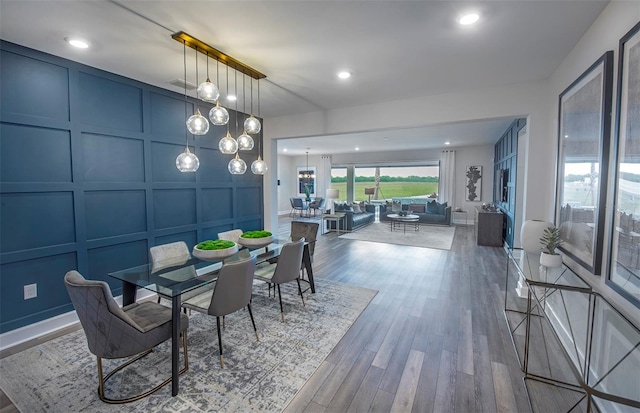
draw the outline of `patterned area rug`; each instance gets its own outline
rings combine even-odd
[[[415,231],[414,224],[410,223],[406,225],[406,233],[401,222],[399,229],[390,230],[390,222],[380,222],[371,224],[354,232],[348,233],[340,236],[340,238],[403,245],[446,250],[450,250],[453,242],[455,231],[455,226],[420,225],[418,231]]]
[[[305,293],[306,308],[302,306],[295,283],[283,284],[282,291],[286,322],[281,324],[277,297],[267,297],[266,283],[255,284],[252,308],[261,340],[257,342],[246,309],[226,317],[226,328],[222,333],[225,369],[220,369],[215,317],[194,313],[190,317],[188,336],[190,369],[180,379],[180,394],[172,398],[170,384],[146,399],[123,405],[104,404],[97,396],[97,370],[95,357],[90,353],[82,330],[58,338],[0,360],[0,386],[21,412],[147,412],[151,411],[184,412],[280,412],[311,376],[376,294],[373,290],[322,280],[316,280],[317,294]],[[110,379],[105,392],[112,397],[122,397],[135,394],[170,376],[170,346],[169,341],[157,347],[155,351]],[[104,359],[104,370],[109,373],[116,362]]]

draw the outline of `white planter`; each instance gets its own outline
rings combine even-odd
[[[562,264],[562,256],[558,254],[555,255],[542,252],[540,258],[540,264],[547,267],[560,267]]]
[[[266,237],[260,238],[243,238],[242,236],[238,238],[238,243],[248,248],[261,248],[267,246],[273,242],[273,236]]]
[[[193,249],[192,255],[197,258],[204,261],[217,261],[232,255],[238,252],[238,246],[235,242],[233,246],[225,249],[211,250],[202,250],[195,247]]]

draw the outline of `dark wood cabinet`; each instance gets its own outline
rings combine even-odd
[[[502,212],[498,211],[486,211],[481,207],[476,207],[475,216],[475,232],[477,243],[478,245],[502,247],[503,245],[503,224],[504,216]]]

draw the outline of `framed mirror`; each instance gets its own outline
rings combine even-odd
[[[593,274],[599,275],[601,271],[605,216],[606,190],[610,139],[613,59],[613,51],[608,51],[601,57],[564,91],[559,96],[558,166],[557,170],[556,223],[564,243],[560,249]]]
[[[640,308],[640,22],[620,40],[618,74],[616,124],[616,136],[614,147],[615,186],[614,211],[609,271],[606,283]]]

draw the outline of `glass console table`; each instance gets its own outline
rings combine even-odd
[[[553,407],[554,411],[638,412],[640,408],[640,330],[629,320],[568,267],[550,268],[539,266],[539,254],[529,254],[520,249],[507,249],[507,271],[505,283],[504,312],[514,347],[524,375],[524,381],[532,411],[549,411],[547,406],[549,391],[539,392],[539,385],[553,385]]]

